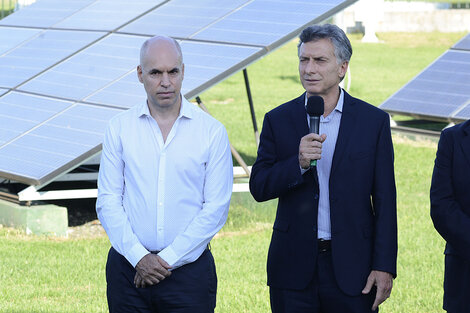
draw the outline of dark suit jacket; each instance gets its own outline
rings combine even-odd
[[[342,290],[348,295],[359,295],[365,286],[368,275],[372,269],[388,272],[396,276],[397,239],[396,195],[393,160],[393,149],[388,115],[379,109],[345,93],[341,122],[333,159],[329,184],[333,266],[337,282]],[[290,289],[304,289],[313,278],[317,255],[317,219],[319,191],[317,172],[310,170],[301,175],[298,157],[300,140],[309,133],[304,95],[299,97],[276,108],[266,114],[261,135],[257,160],[253,166],[250,181],[250,191],[257,201],[279,198],[268,257],[267,272],[269,286]]]
[[[444,130],[441,134],[433,174],[430,194],[431,202],[431,215],[435,228],[447,242],[445,250],[446,260],[444,291],[444,308],[452,312],[470,312],[470,305],[468,299],[470,292],[470,121],[466,122]]]

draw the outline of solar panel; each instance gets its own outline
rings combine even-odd
[[[143,103],[147,97],[142,84],[138,80],[136,70],[130,72],[126,75],[113,83],[84,99],[84,101],[99,104],[119,107],[124,108],[129,108],[135,105]]]
[[[149,37],[156,34],[172,36],[181,42],[185,66],[185,77],[181,91],[187,98],[191,98],[240,70],[275,48],[295,37],[305,25],[319,22],[355,1],[328,1],[234,0],[230,1],[208,0],[137,0],[132,2],[121,0],[39,0],[35,4],[14,13],[0,21],[0,176],[28,184],[41,185],[49,182],[59,175],[69,171],[100,150],[104,130],[109,119],[119,112],[146,100],[146,94],[136,75],[140,46]]]
[[[470,51],[450,50],[442,55],[422,72],[383,103],[380,107],[388,112],[393,113],[418,116],[441,120],[448,120],[461,121],[468,115],[468,111],[463,109],[470,103]]]
[[[237,71],[237,68],[243,68],[266,52],[265,50],[255,47],[234,46],[221,44],[196,42],[188,41],[183,41],[181,45],[184,57],[185,69],[185,77],[183,84],[182,93],[188,98],[192,98],[224,78]]]
[[[20,44],[24,41],[34,36],[42,30],[35,29],[21,28],[8,27],[4,27],[0,26],[0,57],[5,53],[7,53],[10,49],[14,48]]]
[[[104,33],[94,32],[81,32],[50,30],[35,33],[35,36],[23,42],[4,54],[0,56],[0,86],[12,88],[16,86],[58,62],[104,35]]]
[[[12,92],[0,98],[0,147],[11,140],[34,128],[39,124],[47,120],[73,104],[70,102],[62,101],[49,98],[19,93],[17,92]]]
[[[186,38],[213,22],[247,2],[249,0],[236,0],[230,1],[208,0],[199,1],[181,0],[173,0],[165,4],[119,30],[120,32],[148,35],[152,36],[158,34],[179,38]]]
[[[134,36],[112,34],[74,56],[65,61],[20,87],[20,90],[42,94],[46,94],[51,96],[74,100],[80,100],[88,96],[118,79],[136,67],[139,57],[140,47],[146,38]]]
[[[465,106],[459,111],[455,114],[455,118],[458,120],[469,120],[470,118],[470,99]]]
[[[110,118],[122,110],[79,104],[75,104],[64,112],[42,124],[26,134],[12,141],[7,145],[0,146],[0,176],[36,185],[45,183],[51,179],[70,170],[70,166],[75,165],[98,152],[103,138],[106,125]]]
[[[27,7],[24,8],[0,20],[0,25],[14,26],[47,28],[50,27],[83,8],[94,2],[96,0],[67,0],[66,2],[62,0],[40,0]]]
[[[465,50],[470,51],[470,34],[469,34],[463,38],[457,43],[451,48],[454,49]]]
[[[101,30],[113,30],[119,27],[161,3],[165,0],[158,1],[154,0],[136,0],[130,2],[126,0],[98,0],[67,18],[53,26],[57,28],[78,29]]]
[[[308,24],[315,17],[318,23],[322,20],[321,15],[345,1],[331,1],[322,3],[311,1],[296,2],[294,6],[290,1],[260,0],[255,0],[199,32],[191,38],[202,40],[216,41],[265,46],[270,46],[283,37],[299,29],[299,26]]]

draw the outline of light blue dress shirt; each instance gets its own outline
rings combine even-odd
[[[326,140],[323,142],[322,147],[321,159],[317,161],[317,169],[320,193],[319,197],[318,216],[317,221],[318,225],[318,238],[326,239],[327,240],[331,239],[330,203],[329,200],[329,183],[332,161],[339,131],[344,101],[344,93],[341,88],[340,95],[335,109],[325,118],[322,114],[320,118],[319,134],[326,134]],[[305,104],[307,104],[307,97],[306,95]],[[309,124],[308,113],[307,115],[307,120]]]
[[[152,118],[146,103],[134,107],[114,117],[110,122],[104,138],[98,183],[97,213],[113,247],[135,267],[142,257],[152,251],[160,251],[158,255],[174,268],[195,261],[202,253],[212,238],[223,226],[227,218],[233,183],[233,166],[227,133],[223,125],[215,119],[183,98],[180,112],[165,142],[157,122]]]

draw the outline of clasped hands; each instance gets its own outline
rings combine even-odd
[[[326,134],[319,135],[314,133],[310,133],[301,138],[299,149],[299,163],[302,169],[308,169],[310,166],[310,160],[317,160],[321,159],[322,145],[326,138]]]
[[[136,268],[136,274],[134,278],[134,283],[137,288],[142,288],[153,285],[157,284],[163,280],[167,277],[171,275],[171,266],[164,260],[159,256],[155,254],[147,254],[137,263]]]

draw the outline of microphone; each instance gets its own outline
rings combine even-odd
[[[307,101],[306,109],[309,116],[310,126],[310,133],[319,134],[320,116],[324,114],[324,99],[320,96],[310,96]],[[310,168],[314,168],[317,164],[317,160],[310,160]]]

